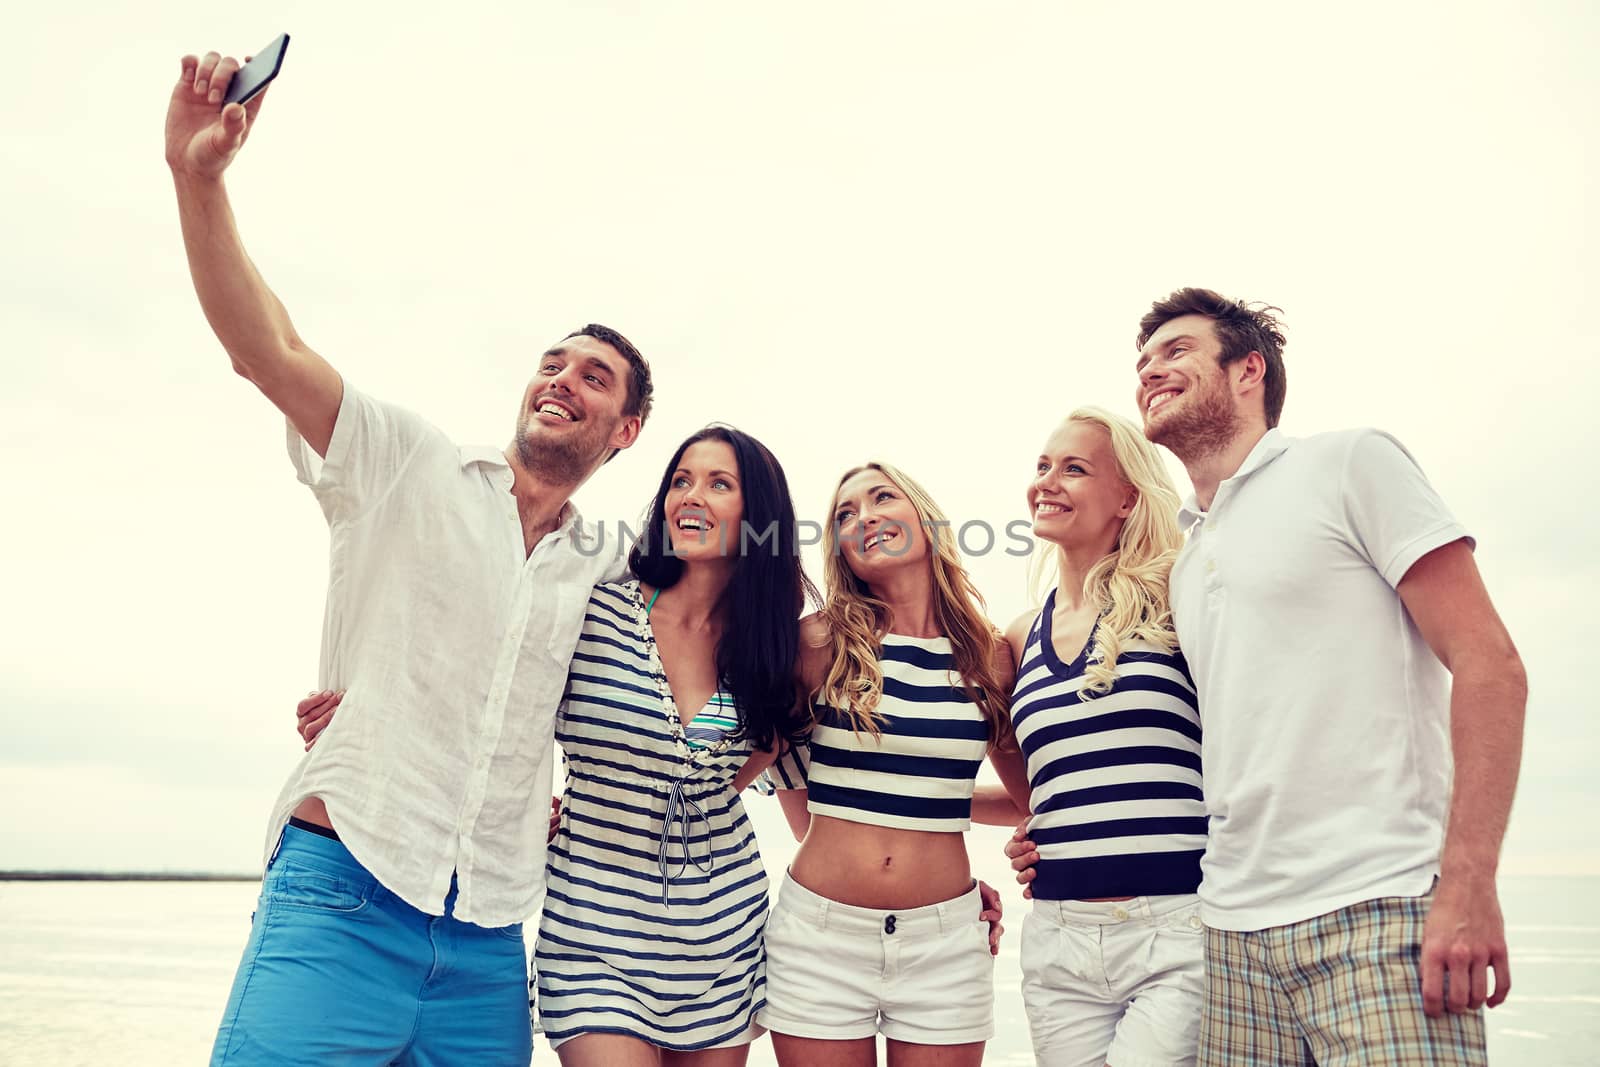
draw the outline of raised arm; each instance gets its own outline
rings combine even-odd
[[[220,103],[239,63],[212,52],[203,57],[185,56],[170,100],[165,129],[166,159],[175,181],[182,231],[192,279],[206,318],[232,360],[235,371],[255,384],[285,415],[320,457],[326,454],[343,395],[343,382],[336,370],[300,340],[283,305],[269,289],[243,248],[222,178],[252,130],[266,94],[262,92],[246,105]]]
[[[1504,930],[1495,881],[1499,856],[1520,766],[1527,685],[1523,664],[1486,591],[1466,541],[1456,541],[1433,550],[1413,564],[1397,587],[1400,597],[1418,630],[1452,675],[1450,735],[1454,762],[1454,778],[1438,886],[1424,930],[1422,953],[1424,1007],[1428,1014],[1474,1010],[1485,1003],[1492,1007],[1504,1001],[1511,985]],[[1493,993],[1488,989],[1488,971],[1495,974]]]

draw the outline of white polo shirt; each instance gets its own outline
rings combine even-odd
[[[348,691],[331,723],[291,775],[275,805],[267,838],[269,857],[292,810],[307,797],[320,795],[345,846],[387,889],[423,912],[442,915],[453,872],[458,878],[457,918],[491,928],[522,921],[536,911],[542,896],[553,766],[554,719],[592,586],[620,571],[619,547],[584,526],[571,505],[566,522],[526,553],[509,467],[500,449],[456,446],[436,428],[408,411],[372,400],[347,384],[326,458],[320,460],[290,426],[289,449],[301,481],[311,487],[330,524],[331,556],[319,685]]]
[[[1210,825],[1200,893],[1204,922],[1223,930],[1255,930],[1292,923],[1373,898],[1426,893],[1437,871],[1452,773],[1449,739],[1449,675],[1406,614],[1395,588],[1414,562],[1438,547],[1467,537],[1404,448],[1388,434],[1364,428],[1294,440],[1269,430],[1203,512],[1192,495],[1179,515],[1190,536],[1171,572],[1171,599],[1178,638],[1196,680],[1203,727],[1203,784]]]

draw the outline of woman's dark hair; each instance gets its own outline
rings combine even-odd
[[[722,600],[724,627],[716,652],[716,670],[736,705],[740,724],[735,736],[746,738],[758,749],[771,748],[776,740],[796,741],[810,728],[811,716],[801,690],[798,668],[799,620],[809,602],[820,605],[821,598],[800,564],[796,514],[783,469],[771,452],[755,438],[729,426],[713,424],[686,438],[667,465],[628,562],[636,576],[661,590],[672,587],[682,575],[684,562],[671,551],[665,499],[686,449],[698,442],[712,440],[728,444],[736,457],[743,502],[743,519],[736,546],[729,546],[737,561]]]

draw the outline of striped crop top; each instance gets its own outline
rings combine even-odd
[[[807,788],[809,812],[843,820],[902,829],[960,832],[969,828],[975,777],[989,748],[989,730],[980,710],[961,687],[950,644],[947,638],[922,639],[890,634],[883,637],[879,654],[883,675],[883,694],[875,711],[882,736],[852,731],[847,717],[826,705],[814,704],[815,722],[808,743],[797,747],[774,764],[772,776],[779,788]]]
[[[1012,716],[1032,787],[1030,833],[1040,855],[1031,889],[1036,900],[1062,900],[1194,893],[1199,885],[1208,824],[1201,789],[1201,728],[1194,685],[1181,652],[1165,652],[1143,641],[1128,640],[1118,658],[1112,689],[1086,699],[1081,695],[1094,634],[1071,663],[1063,663],[1054,648],[1051,624],[1055,592],[1051,593],[1029,632],[1013,693]]]

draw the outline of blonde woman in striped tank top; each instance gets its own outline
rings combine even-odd
[[[1026,779],[1006,712],[1013,671],[1008,648],[988,618],[957,553],[942,513],[918,484],[889,465],[874,463],[847,472],[835,491],[825,543],[826,606],[802,623],[801,668],[815,719],[809,743],[786,754],[775,768],[786,813],[801,842],[765,932],[768,961],[767,1005],[760,1014],[782,1067],[875,1065],[880,1032],[895,1067],[977,1065],[993,1029],[992,938],[969,866],[963,833],[972,819],[973,778],[987,756],[1011,792],[1002,824],[1014,822],[1014,804],[1026,804]]]
[[[1040,609],[1017,618],[1007,632],[1018,666],[1011,707],[1015,729],[1029,769],[1031,817],[1008,848],[1033,903],[1022,929],[1023,994],[1037,1061],[1043,1067],[1190,1067],[1195,1062],[1204,989],[1204,930],[1196,894],[1207,827],[1201,786],[1200,723],[1194,684],[1174,635],[1167,591],[1168,575],[1181,540],[1175,516],[1178,497],[1155,449],[1132,423],[1095,407],[1075,410],[1045,441],[1026,493],[1035,535],[1047,545],[1043,559],[1059,576]]]

